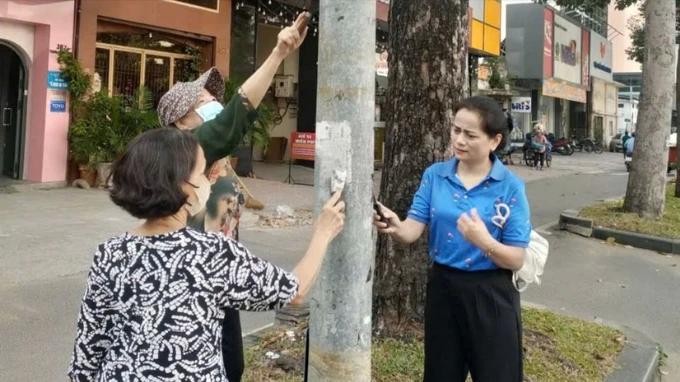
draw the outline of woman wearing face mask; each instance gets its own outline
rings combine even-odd
[[[318,272],[328,245],[343,228],[344,205],[338,192],[331,197],[318,217],[307,252],[291,273],[254,256],[241,244],[218,233],[205,233],[187,227],[187,218],[203,209],[211,189],[205,174],[205,157],[195,137],[177,129],[161,128],[144,133],[131,142],[125,154],[114,164],[110,194],[113,202],[144,222],[135,229],[107,240],[96,249],[80,312],[77,334],[69,375],[73,381],[115,381],[138,380],[171,381],[228,381],[221,355],[221,330],[225,309],[266,310],[301,301],[309,290]]]
[[[245,135],[252,127],[257,115],[256,109],[262,100],[280,64],[303,43],[307,32],[307,27],[302,28],[309,14],[303,11],[292,25],[281,30],[278,35],[277,44],[269,56],[251,77],[245,81],[224,108],[221,103],[225,90],[225,84],[222,76],[216,68],[212,68],[192,82],[178,82],[160,99],[157,109],[161,125],[192,131],[204,151],[207,163],[207,174],[210,182],[214,184],[233,172],[235,182],[240,183],[226,159],[240,143]],[[228,310],[226,314],[223,329],[223,353],[228,376],[231,381],[239,381],[243,372],[244,364],[241,326],[238,311]],[[225,232],[233,232],[235,227],[220,226],[216,228],[214,224],[205,224],[203,214],[198,221],[191,225],[195,227],[203,226],[208,230],[213,229]],[[246,191],[245,206],[261,209],[264,205]],[[225,221],[234,222],[238,220],[238,208],[233,208],[234,213],[226,217]],[[241,198],[237,193],[230,197]]]
[[[521,319],[519,294],[512,285],[512,271],[522,267],[531,229],[529,207],[523,182],[513,174],[492,154],[496,148],[503,145],[507,130],[506,119],[496,102],[488,97],[472,97],[461,102],[454,110],[455,116],[451,130],[451,142],[456,158],[430,166],[425,172],[406,219],[402,220],[392,211],[381,205],[385,220],[375,215],[374,226],[400,243],[414,243],[428,228],[429,254],[434,263],[428,274],[425,316],[425,381],[464,381],[469,371],[474,381],[522,381]]]
[[[310,16],[309,12],[302,12],[292,25],[281,30],[277,37],[277,44],[262,65],[239,88],[236,95],[223,107],[220,102],[224,96],[225,85],[221,75],[216,68],[212,68],[192,82],[178,82],[160,99],[157,109],[161,125],[165,127],[176,127],[180,129],[193,131],[203,148],[209,168],[214,165],[221,166],[216,162],[231,154],[240,143],[243,137],[252,126],[257,115],[256,110],[271,85],[273,78],[282,62],[293,52],[298,49],[306,37],[307,31],[306,23]]]

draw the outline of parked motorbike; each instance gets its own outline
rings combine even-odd
[[[548,138],[552,145],[552,151],[562,155],[568,156],[573,154],[574,150],[571,145],[570,141],[567,138],[563,137],[559,139],[555,139],[554,134],[550,133]]]
[[[571,145],[574,150],[578,150],[580,152],[584,151],[589,153],[592,152],[599,154],[603,153],[603,148],[601,144],[597,144],[589,138],[579,138],[575,136],[571,136]]]

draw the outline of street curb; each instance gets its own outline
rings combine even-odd
[[[605,379],[605,382],[653,382],[660,381],[659,365],[660,357],[660,352],[659,345],[645,335],[628,327],[618,328],[624,332],[626,339],[623,350],[619,355],[616,361],[617,368]]]
[[[579,211],[571,210],[565,210],[560,214],[559,225],[560,230],[565,230],[582,236],[595,238],[605,240],[612,238],[619,244],[628,245],[638,248],[656,251],[666,253],[680,255],[680,240],[669,239],[650,235],[633,232],[617,230],[600,226],[594,226],[593,220],[577,216]]]
[[[15,193],[31,191],[38,190],[48,190],[68,187],[68,184],[64,181],[59,181],[55,182],[19,182],[15,184],[9,184],[4,186],[0,186],[0,193]]]

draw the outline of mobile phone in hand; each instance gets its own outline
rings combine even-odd
[[[374,195],[372,195],[372,199],[373,207],[375,211],[378,215],[380,217],[380,221],[383,222],[387,222],[387,220],[383,213],[382,212],[379,204],[378,204]]]

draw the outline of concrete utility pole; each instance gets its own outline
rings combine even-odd
[[[346,171],[344,198],[347,206],[344,231],[334,242],[329,249],[313,294],[309,301],[311,314],[310,319],[308,381],[371,381],[371,328],[374,245],[371,222],[373,213],[371,201],[374,152],[375,36],[376,1],[334,0],[321,0],[320,5],[315,177],[317,209],[329,195],[330,181],[334,170]]]

